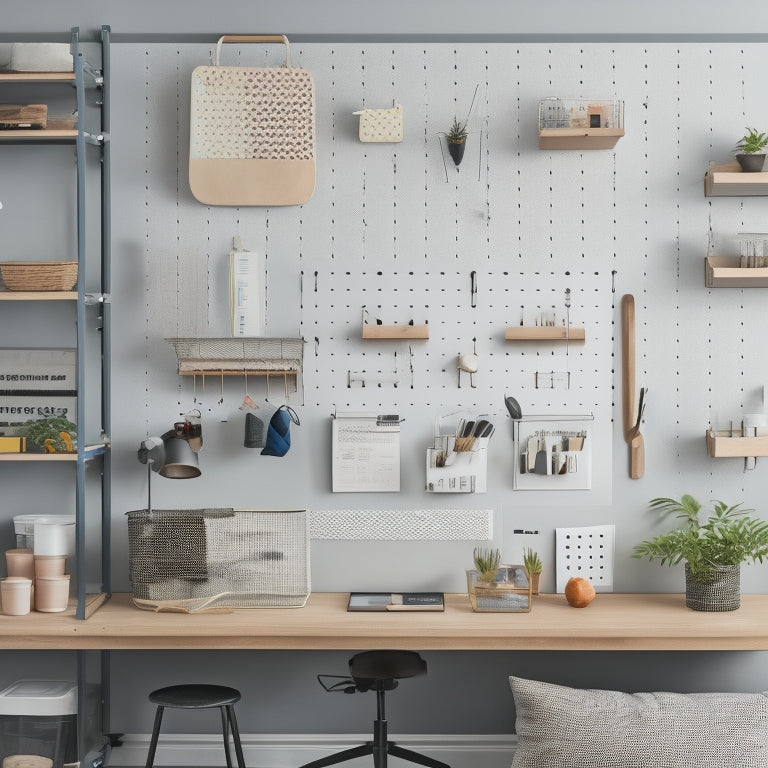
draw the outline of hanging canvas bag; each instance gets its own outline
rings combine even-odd
[[[314,84],[311,74],[303,68],[291,66],[289,41],[284,35],[227,35],[218,39],[214,66],[196,66],[191,79],[189,181],[192,193],[197,200],[208,205],[239,206],[278,206],[303,204],[311,198],[315,185],[315,125]],[[280,67],[223,66],[219,64],[221,47],[225,43],[278,42],[286,46],[286,63]]]

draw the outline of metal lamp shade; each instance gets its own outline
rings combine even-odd
[[[158,473],[162,476],[171,479],[186,479],[198,477],[202,474],[198,464],[198,457],[186,439],[173,437],[164,440],[165,460]]]

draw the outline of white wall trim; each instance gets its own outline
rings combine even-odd
[[[370,734],[240,734],[247,768],[294,768],[328,754],[355,746],[370,740]],[[402,735],[390,734],[390,738],[402,746],[427,754],[449,764],[453,768],[509,768],[516,743],[515,736],[498,734],[422,735]],[[226,765],[220,734],[170,734],[162,733],[154,762],[156,766],[218,767]],[[109,765],[124,768],[145,765],[150,738],[149,734],[124,734],[121,746],[112,749]],[[370,768],[372,761],[368,758],[345,762],[347,768]]]

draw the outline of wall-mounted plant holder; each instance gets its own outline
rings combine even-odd
[[[731,237],[715,237],[710,233],[707,256],[705,262],[705,284],[707,288],[726,287],[744,288],[749,287],[768,287],[768,233],[739,233]]]
[[[611,149],[624,134],[624,102],[618,100],[564,99],[553,97],[544,99],[539,102],[538,132],[540,149],[553,150],[586,150]]]

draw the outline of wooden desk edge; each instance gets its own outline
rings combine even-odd
[[[683,595],[599,594],[592,605],[582,610],[568,607],[562,595],[538,595],[530,613],[472,613],[466,594],[446,595],[446,612],[401,612],[347,613],[346,606],[347,593],[314,593],[305,608],[275,609],[243,609],[227,614],[179,614],[146,612],[134,607],[129,594],[116,594],[88,619],[80,622],[71,614],[31,614],[22,617],[0,616],[0,649],[208,650],[246,649],[263,650],[359,650],[375,648],[398,648],[418,650],[677,651],[725,651],[768,650],[768,595],[742,595],[742,609],[728,613],[701,613],[685,608]]]

